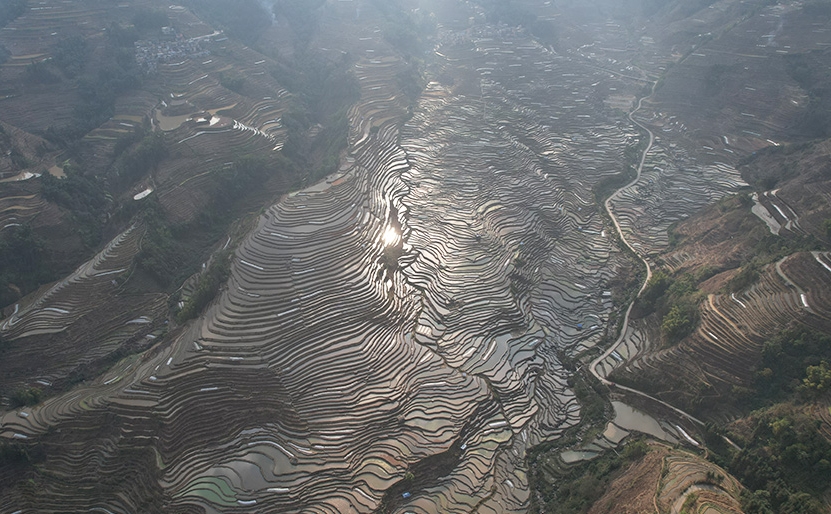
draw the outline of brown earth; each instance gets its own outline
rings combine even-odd
[[[660,479],[663,459],[669,454],[669,450],[665,445],[650,443],[650,452],[642,459],[634,463],[621,473],[619,477],[611,483],[602,497],[598,499],[588,512],[588,514],[633,514],[656,513],[655,497],[658,483]]]
[[[708,506],[718,506],[718,512],[741,514],[738,497],[741,487],[736,480],[722,469],[699,456],[686,451],[674,449],[662,443],[649,442],[650,452],[618,474],[617,478],[610,483],[604,495],[588,510],[588,514],[647,514],[673,512],[693,494],[698,497],[691,512],[713,512],[707,510]]]
[[[824,282],[827,276],[807,250],[830,248],[831,244],[823,222],[831,217],[831,176],[828,172],[831,153],[831,142],[826,140],[771,149],[753,157],[740,169],[762,199],[765,185],[776,187],[775,200],[782,211],[796,213],[790,229],[786,228],[787,221],[772,204],[766,207],[782,226],[778,235],[772,234],[766,224],[750,211],[754,203],[744,194],[726,198],[682,222],[672,231],[675,244],[658,258],[659,268],[677,278],[685,274],[704,276],[704,280],[697,285],[704,298],[699,307],[701,320],[714,319],[715,325],[702,322],[702,327],[672,348],[654,344],[651,355],[642,360],[650,363],[647,367],[619,369],[616,373],[629,378],[667,401],[707,417],[707,411],[720,419],[728,419],[739,413],[730,409],[715,415],[729,405],[733,387],[746,387],[765,341],[790,323],[802,323],[824,332],[830,328]],[[802,308],[799,293],[780,277],[774,263],[787,256],[781,266],[784,273],[806,292],[811,309]],[[753,283],[743,284],[738,291],[732,281],[741,270],[755,265],[758,274]],[[707,300],[706,295],[715,295],[715,309]],[[722,327],[726,332],[715,334],[713,326]],[[733,312],[739,303],[744,307]],[[657,317],[652,323],[660,325]]]

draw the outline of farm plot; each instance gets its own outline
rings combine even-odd
[[[822,264],[829,265],[825,253],[797,253],[767,267],[757,282],[740,293],[710,294],[700,307],[701,324],[695,332],[676,346],[660,349],[654,343],[660,339],[657,328],[645,331],[651,337],[643,337],[642,327],[650,325],[646,319],[628,331],[624,346],[630,356],[606,359],[601,367],[607,374],[615,369],[614,377],[639,383],[648,383],[657,396],[676,405],[684,405],[691,409],[702,407],[718,416],[729,416],[731,407],[718,399],[734,388],[750,384],[764,342],[788,323],[796,321],[823,331],[829,330],[829,302],[827,295],[831,274]]]
[[[14,306],[14,310],[0,325],[0,334],[8,343],[7,359],[3,360],[3,378],[0,384],[7,390],[30,385],[47,388],[55,385],[66,386],[71,374],[76,373],[84,366],[105,358],[126,344],[134,344],[160,326],[165,304],[163,294],[149,294],[136,297],[123,294],[118,283],[129,274],[144,231],[142,227],[133,226],[115,238],[99,253],[67,277],[30,295]]]

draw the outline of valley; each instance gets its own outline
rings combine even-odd
[[[48,1],[26,4],[0,31],[1,128],[0,245],[4,307],[0,327],[0,509],[4,512],[614,512],[628,501],[652,512],[828,512],[831,490],[809,478],[831,476],[826,345],[831,326],[831,219],[825,86],[831,33],[831,9],[823,2],[488,1],[471,2],[279,1],[266,9],[252,0],[232,12],[219,0],[171,5],[151,0],[122,4]]]

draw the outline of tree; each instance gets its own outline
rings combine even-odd
[[[655,309],[656,303],[666,292],[672,283],[672,281],[668,275],[661,271],[656,271],[652,276],[643,292],[637,301],[642,307],[641,311],[645,314],[652,313]]]
[[[285,17],[296,35],[295,46],[296,50],[302,50],[306,49],[318,25],[318,18],[316,14],[317,9],[321,7],[325,4],[325,0],[276,0],[273,6],[273,12],[275,16]]]
[[[738,273],[731,278],[728,284],[730,291],[737,293],[745,290],[758,280],[760,275],[756,266],[752,263],[742,267]]]
[[[823,511],[821,504],[808,493],[801,492],[790,495],[787,501],[782,505],[780,513],[784,514],[821,514]]]
[[[186,4],[211,22],[224,28],[227,32],[247,45],[254,45],[262,33],[272,24],[272,17],[260,2],[253,0],[238,0],[234,1],[220,0],[191,0]]]
[[[0,233],[0,305],[6,305],[16,300],[22,295],[26,294],[42,283],[52,279],[54,273],[43,242],[28,225],[7,228]]]
[[[37,62],[32,62],[24,69],[24,81],[29,84],[50,84],[60,82],[60,77],[52,71],[46,61],[39,61]]]
[[[220,72],[219,76],[220,84],[227,89],[235,92],[241,94],[246,81],[244,76],[239,74],[229,75]]]
[[[688,311],[676,303],[664,317],[661,326],[662,333],[671,343],[679,341],[684,337],[690,333],[693,327],[693,323]]]
[[[84,69],[90,54],[90,50],[84,38],[77,36],[72,36],[61,41],[53,46],[51,51],[53,56],[52,61],[67,77],[73,78],[79,75]]]
[[[742,508],[746,514],[774,514],[770,504],[770,492],[763,490],[759,490],[752,493],[748,491],[744,491],[741,498]]]
[[[24,406],[32,406],[40,403],[42,396],[42,391],[37,388],[26,388],[15,391],[10,398],[10,405],[14,408]]]
[[[819,366],[808,366],[806,370],[806,378],[803,379],[803,389],[820,394],[831,389],[831,369],[827,361],[823,361]]]

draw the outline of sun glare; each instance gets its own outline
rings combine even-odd
[[[385,231],[383,235],[383,241],[386,246],[391,246],[397,244],[401,235],[391,226],[388,226]]]

